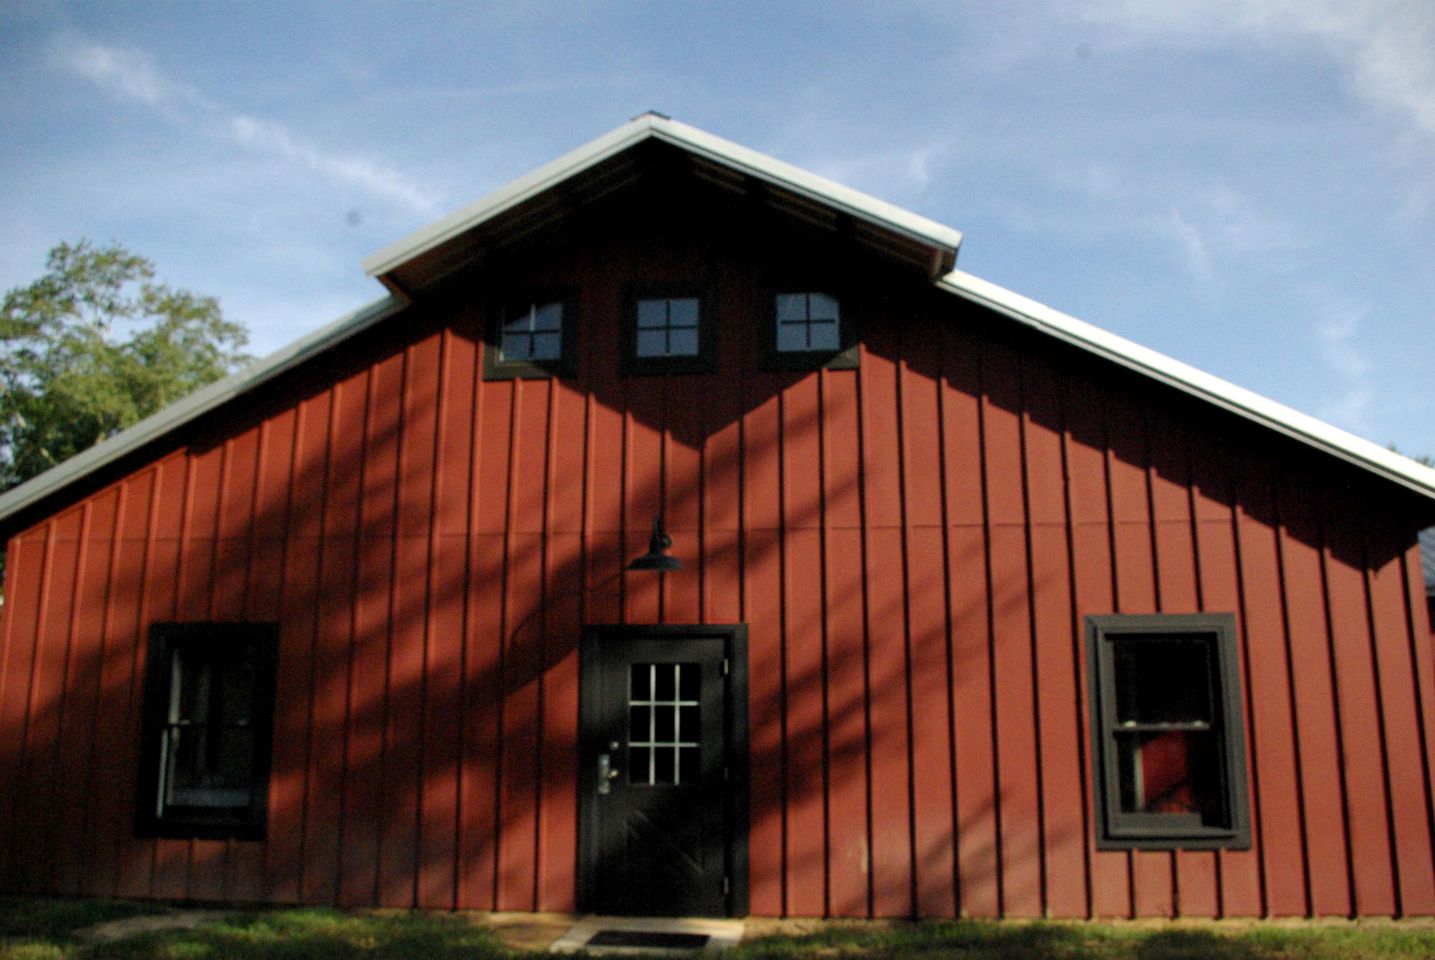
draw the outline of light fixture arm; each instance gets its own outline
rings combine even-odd
[[[673,541],[664,528],[662,513],[656,513],[653,518],[652,530],[647,553],[637,558],[628,565],[627,570],[643,570],[674,571],[682,569],[682,562],[677,558],[667,554],[667,550],[671,548]]]

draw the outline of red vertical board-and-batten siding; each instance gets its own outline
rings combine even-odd
[[[1431,837],[1432,657],[1416,548],[1387,515],[1376,484],[1100,364],[1008,330],[999,319],[926,292],[890,297],[855,286],[843,304],[863,331],[860,370],[760,372],[754,331],[768,314],[757,269],[720,239],[649,244],[618,231],[603,244],[559,251],[528,279],[578,287],[584,355],[578,379],[483,381],[480,304],[451,297],[419,306],[272,395],[260,412],[240,412],[10,540],[0,663],[0,879],[5,890],[95,895],[518,910],[572,910],[576,853],[578,639],[584,622],[745,622],[750,625],[751,911],[759,915],[1088,917],[1435,914]],[[1249,851],[1124,852],[1095,850],[1083,616],[1110,613],[1230,611],[1238,616],[1254,843]],[[145,634],[153,621],[277,620],[282,627],[267,841],[137,840],[132,829]],[[615,368],[624,279],[681,279],[694,269],[706,276],[723,320],[718,372],[625,378]],[[687,569],[671,576],[622,572],[662,510]]]

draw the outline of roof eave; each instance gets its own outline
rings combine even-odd
[[[1388,449],[1270,399],[968,273],[956,269],[938,281],[938,287],[989,309],[1216,405],[1381,476],[1428,498],[1435,499],[1435,471]]]
[[[274,379],[354,335],[396,314],[408,304],[403,298],[387,296],[351,312],[229,376],[208,385],[84,451],[0,495],[0,531],[7,529],[8,521],[71,485],[157,440],[176,429]]]
[[[487,222],[645,140],[654,139],[828,207],[931,250],[934,278],[953,268],[963,234],[959,231],[743,146],[666,117],[647,113],[519,178],[454,213],[377,252],[363,261],[363,270],[382,281],[409,262],[459,239]]]

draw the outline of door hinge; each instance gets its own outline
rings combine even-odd
[[[722,882],[722,894],[725,896],[730,894],[730,879],[726,876],[724,876]]]
[[[724,658],[722,662],[722,675],[726,677],[729,673],[730,666],[730,662],[728,658]]]

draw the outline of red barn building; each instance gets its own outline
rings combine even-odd
[[[0,497],[0,536],[8,555],[0,643],[0,890],[215,901],[657,913],[868,916],[1398,916],[1435,914],[1432,813],[1435,677],[1416,534],[1435,519],[1435,472],[953,268],[960,233],[666,118],[647,114],[379,254],[365,264],[389,295]]]

